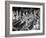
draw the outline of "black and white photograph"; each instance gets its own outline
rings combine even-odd
[[[6,36],[11,36],[9,37],[14,36],[12,37],[19,36],[27,36],[31,35],[29,36],[34,35],[43,35],[44,33],[44,3],[40,3],[26,2],[21,2],[9,1],[11,2],[8,1],[4,4],[6,4],[6,11],[5,9],[6,13],[6,28],[5,26],[6,30],[5,28],[6,34]]]
[[[12,19],[12,31],[23,31],[36,30],[40,30],[40,8],[35,8],[23,7],[12,7],[12,13],[13,11],[12,16],[13,14]]]
[[[43,21],[41,20],[43,20],[42,17],[43,19],[42,13],[43,15],[42,10],[43,9],[42,6],[32,5],[21,5],[17,4],[19,5],[13,4],[11,4],[10,7],[10,33],[12,34],[16,33],[14,34],[18,33],[16,34],[20,33],[18,34],[22,33],[20,34],[25,33],[41,33],[43,28],[43,24],[42,26]]]

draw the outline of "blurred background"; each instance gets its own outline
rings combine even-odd
[[[5,38],[5,0],[0,0],[0,38]],[[11,38],[46,38],[46,20],[45,20],[45,35],[39,35],[39,36],[11,37]],[[24,1],[24,2],[40,2],[40,3],[45,3],[45,10],[46,10],[46,0],[12,0],[12,1]],[[46,16],[45,19],[46,19]],[[45,14],[46,15],[46,13]],[[7,1],[8,1],[8,0]],[[46,12],[46,11],[45,12]]]

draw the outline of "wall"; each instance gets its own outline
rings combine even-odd
[[[5,38],[4,36],[5,36],[5,0],[0,0],[0,38]],[[45,35],[40,35],[40,36],[24,36],[24,37],[16,37],[16,38],[46,38],[46,28],[45,28]],[[26,1],[26,2],[44,2],[45,3],[45,10],[46,10],[46,0],[16,0],[16,1]],[[46,23],[46,20],[45,20]],[[45,14],[46,15],[46,13]],[[45,18],[46,19],[46,17]],[[15,1],[15,0],[14,0]],[[46,12],[46,11],[45,11]],[[46,24],[45,24],[46,25]],[[45,27],[46,27],[46,26]],[[15,38],[15,37],[14,38]]]

